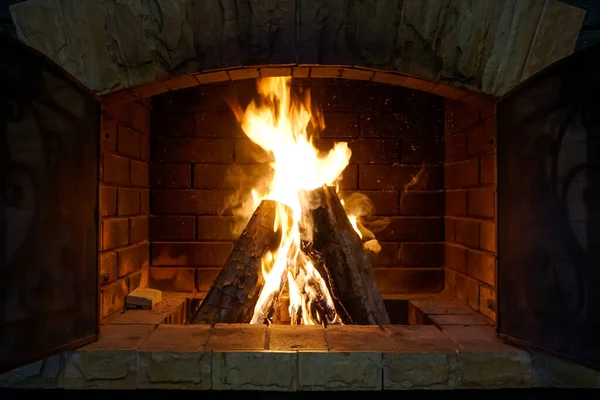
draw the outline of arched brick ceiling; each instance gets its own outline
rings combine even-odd
[[[133,1],[99,0],[36,0],[14,4],[10,9],[20,39],[45,54],[99,94],[164,80],[178,75],[230,68],[272,65],[358,66],[401,74],[499,97],[528,77],[572,52],[586,11],[555,0],[494,0],[478,1],[456,0],[174,0]]]

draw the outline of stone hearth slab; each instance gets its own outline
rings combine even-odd
[[[216,324],[214,328],[212,329],[207,343],[206,348],[210,350],[233,351],[242,351],[263,350],[265,346],[267,326],[263,325],[237,324]]]
[[[268,349],[274,351],[315,351],[319,352],[328,350],[327,343],[325,337],[325,331],[322,327],[312,326],[308,326],[298,330],[298,326],[282,325],[273,325],[268,330]]]

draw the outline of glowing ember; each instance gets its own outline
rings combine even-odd
[[[306,224],[306,219],[302,220],[303,211],[308,209],[305,191],[313,190],[325,185],[335,186],[352,155],[347,143],[336,143],[329,152],[323,153],[315,148],[312,139],[306,131],[310,123],[317,129],[325,128],[322,119],[311,113],[308,93],[303,102],[290,96],[289,78],[268,78],[258,81],[258,90],[261,97],[260,106],[253,102],[244,111],[237,106],[231,105],[245,134],[255,143],[271,154],[274,161],[270,164],[274,171],[273,177],[265,194],[253,189],[251,203],[245,207],[254,210],[263,199],[276,200],[278,204],[274,230],[283,233],[278,250],[268,254],[262,259],[262,275],[265,282],[257,302],[251,323],[269,322],[270,314],[286,289],[289,295],[291,324],[330,324],[341,323],[325,281],[306,254],[301,249],[301,223]],[[357,225],[357,216],[348,216],[358,235],[363,236]]]

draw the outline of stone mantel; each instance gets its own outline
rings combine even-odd
[[[14,4],[10,9],[20,39],[56,62],[94,91],[101,94],[163,80],[179,75],[244,66],[294,64],[350,66],[390,71],[435,82],[439,82],[498,97],[530,76],[572,52],[586,11],[555,0],[501,0],[479,1],[455,0],[159,0],[152,1],[138,0],[32,0]]]

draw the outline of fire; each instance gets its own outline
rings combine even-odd
[[[327,185],[336,185],[351,158],[351,151],[345,142],[336,143],[329,152],[323,153],[316,149],[307,129],[311,123],[317,129],[325,127],[321,117],[312,113],[308,93],[304,101],[291,97],[290,78],[265,78],[258,81],[258,90],[261,100],[259,105],[252,101],[244,111],[236,106],[232,106],[244,132],[248,137],[271,155],[274,161],[270,164],[275,172],[265,194],[253,189],[250,208],[254,210],[263,199],[278,201],[277,212],[273,229],[283,233],[278,249],[265,255],[262,261],[262,275],[265,282],[258,299],[251,323],[270,322],[270,312],[277,303],[286,289],[289,296],[289,312],[292,324],[328,324],[341,323],[332,298],[325,281],[309,257],[302,251],[301,230],[302,216],[308,205],[305,192]],[[357,216],[349,216],[350,221],[361,237],[361,233],[357,226]]]

